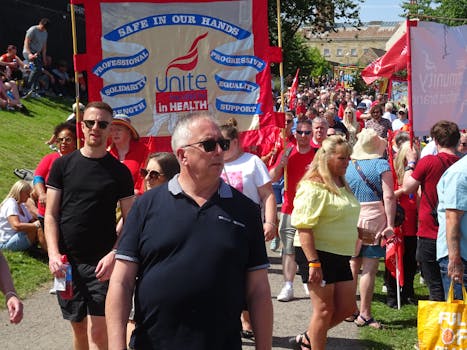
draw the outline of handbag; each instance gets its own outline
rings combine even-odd
[[[465,302],[467,301],[467,294],[464,285],[462,285],[463,300],[454,300],[454,281],[451,282],[446,302],[423,300],[419,301],[418,306],[418,322],[417,329],[419,350],[448,349],[463,349],[467,348],[467,310]]]
[[[375,193],[378,198],[382,198],[383,194],[378,190],[374,184],[370,182],[364,174],[357,162],[356,160],[352,160],[353,163],[357,171],[362,179],[369,188]],[[399,201],[397,201],[396,206],[394,225],[396,227],[397,227],[401,226],[405,219],[405,212],[404,208],[400,205]]]

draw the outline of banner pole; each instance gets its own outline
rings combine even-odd
[[[279,64],[280,84],[280,95],[281,101],[280,108],[280,112],[284,112],[285,99],[284,98],[284,85],[283,58]],[[277,19],[278,41],[278,46],[282,51],[282,41],[281,20],[280,13],[281,11],[280,0],[276,0]],[[286,147],[286,135],[285,126],[281,130],[281,135],[283,142],[283,149],[285,153]],[[284,167],[284,190],[288,189],[287,188],[287,166]]]
[[[409,129],[410,141],[410,146],[413,147],[414,137],[413,121],[414,115],[413,116],[412,95],[412,77],[411,54],[411,44],[410,27],[411,27],[409,18],[407,16],[406,21],[406,25],[407,33],[406,31],[407,53],[407,80],[408,86],[407,84],[408,94],[408,114],[410,130]]]
[[[79,109],[80,99],[79,78],[79,74],[76,61],[77,51],[76,25],[76,21],[73,0],[71,0],[70,3],[71,18],[72,30],[73,52],[74,73],[75,87],[75,105],[76,131],[77,135],[80,135],[80,123],[82,119],[81,114],[80,107]],[[81,148],[81,142],[80,137],[77,137],[77,149]]]

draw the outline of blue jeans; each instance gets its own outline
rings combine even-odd
[[[448,265],[449,261],[448,257],[444,257],[439,260],[439,263],[442,279],[446,300],[447,298],[451,282],[451,278],[448,275]],[[454,283],[454,299],[463,300],[462,292],[461,283]],[[464,286],[467,286],[467,261],[462,259],[464,265],[464,269],[463,282]]]
[[[42,56],[40,53],[37,58],[32,61],[34,65],[31,70],[28,80],[28,88],[32,90],[38,90],[39,88],[39,82],[38,82],[40,77],[43,73],[42,68],[43,70],[43,61]]]
[[[422,237],[418,237],[417,246],[416,258],[419,263],[422,275],[429,289],[429,300],[438,301],[444,301],[445,299],[443,284],[439,265],[436,259],[436,240]]]

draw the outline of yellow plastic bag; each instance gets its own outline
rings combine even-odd
[[[448,294],[448,300],[445,302],[423,300],[418,302],[418,326],[417,331],[420,350],[467,350],[467,308],[465,303],[467,300],[467,294],[464,286],[462,285],[463,296],[464,300],[454,300],[454,293],[453,282],[451,282],[450,288]]]

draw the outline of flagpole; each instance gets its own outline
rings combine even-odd
[[[79,73],[77,67],[76,59],[77,53],[76,25],[75,12],[74,7],[73,0],[71,0],[70,3],[71,18],[72,28],[73,53],[74,68],[75,90],[75,96],[76,102],[75,100],[76,105],[74,113],[75,113],[76,123],[77,135],[80,135],[79,130],[81,119],[81,112],[79,107],[80,101],[79,77]],[[77,137],[77,146],[78,150],[81,146],[80,144],[81,142],[80,137]]]
[[[280,85],[280,95],[281,101],[280,108],[280,112],[284,113],[284,107],[285,103],[284,98],[284,85],[283,58],[279,63]],[[280,0],[276,0],[277,21],[278,39],[278,46],[282,51],[282,41],[281,20],[280,13],[281,11]],[[285,126],[281,130],[281,135],[283,142],[283,147],[284,153],[286,150],[286,142],[287,144]],[[287,188],[287,166],[284,166],[284,190],[288,189]]]
[[[396,247],[395,258],[396,276],[396,280],[397,302],[398,310],[400,310],[401,306],[400,287],[399,279],[400,273],[398,263],[398,258],[397,245]],[[397,237],[396,239],[398,239]],[[398,242],[397,244],[399,244]]]
[[[410,129],[409,127],[410,144],[411,148],[413,146],[414,138],[413,118],[414,118],[413,112],[412,99],[412,77],[411,54],[411,44],[410,27],[411,27],[409,18],[407,16],[406,21],[406,26],[407,32],[406,30],[407,53],[407,66],[408,100],[408,115],[409,123]]]

